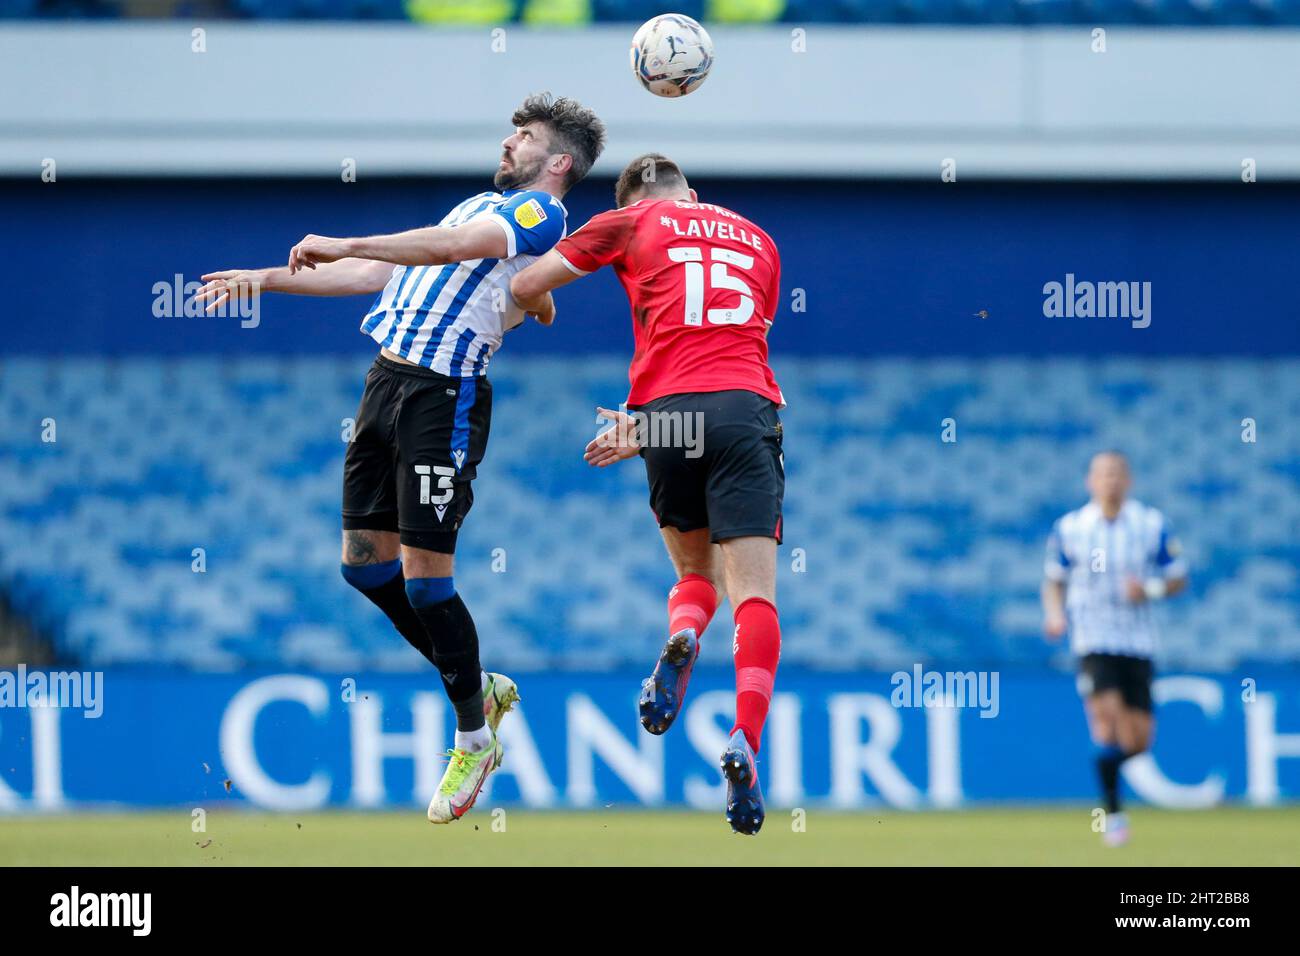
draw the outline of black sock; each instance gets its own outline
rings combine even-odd
[[[447,694],[456,712],[458,731],[472,732],[485,727],[482,692],[481,671],[477,633],[472,617],[459,595],[453,592],[451,596],[439,602],[416,607],[415,611],[431,642],[433,662],[440,672]]]
[[[1106,813],[1112,814],[1120,812],[1120,767],[1129,756],[1113,744],[1101,749],[1096,759],[1096,764],[1102,787]]]
[[[434,663],[432,645],[424,626],[410,604],[405,587],[405,582],[399,562],[395,561],[381,565],[343,566],[343,575],[348,582],[381,609],[402,636],[433,665]],[[391,576],[380,585],[373,582],[378,578],[382,578],[386,574]]]

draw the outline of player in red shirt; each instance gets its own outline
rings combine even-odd
[[[598,215],[512,279],[511,291],[519,305],[547,324],[555,317],[546,292],[611,264],[630,299],[636,345],[626,412],[598,409],[616,424],[587,445],[585,460],[600,468],[639,453],[645,459],[652,507],[679,579],[668,595],[669,637],[653,675],[644,682],[640,703],[641,724],[651,733],[663,734],[680,712],[700,640],[717,607],[722,584],[734,610],[737,716],[721,765],[728,783],[727,817],[735,831],[754,835],[763,823],[764,807],[755,764],[779,658],[780,634],[775,598],[775,568],[784,486],[782,428],[777,411],[784,401],[768,365],[766,333],[775,315],[779,292],[779,256],[770,236],[745,218],[720,206],[700,203],[676,164],[656,153],[634,159],[616,185],[616,209]]]

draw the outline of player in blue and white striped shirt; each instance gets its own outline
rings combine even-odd
[[[461,227],[467,236],[478,228],[494,247],[505,241],[505,254],[430,265],[397,265],[360,326],[388,354],[453,378],[469,378],[484,375],[491,355],[500,346],[504,333],[522,323],[524,316],[509,294],[509,278],[549,249],[566,234],[566,210],[558,197],[542,190],[505,188],[503,192],[485,192],[468,198],[451,210],[438,225],[444,228]],[[493,233],[486,222],[500,227],[501,235]],[[496,248],[478,251],[501,252]],[[390,260],[400,263],[401,255]]]
[[[486,366],[505,333],[525,320],[509,291],[510,277],[550,249],[567,232],[563,194],[586,175],[604,146],[604,126],[591,111],[570,99],[530,96],[511,118],[516,131],[504,141],[493,191],[479,193],[459,203],[435,226],[367,238],[306,237],[291,250],[287,268],[210,273],[198,295],[212,310],[228,299],[272,291],[312,295],[379,293],[360,325],[381,349],[370,371],[346,455],[343,498],[343,577],[385,612],[399,632],[438,669],[458,719],[449,767],[427,811],[431,822],[449,823],[470,810],[488,774],[501,762],[496,726],[518,697],[513,682],[502,675],[482,673],[475,624],[452,584],[456,533],[473,502],[471,483],[486,449],[492,404]],[[534,315],[545,325],[554,318],[554,306],[549,297]]]
[[[1048,543],[1042,594],[1047,637],[1057,641],[1068,629],[1072,651],[1079,657],[1079,684],[1092,738],[1098,750],[1096,764],[1106,804],[1107,819],[1104,837],[1109,846],[1127,841],[1128,827],[1119,802],[1119,773],[1123,761],[1149,748],[1154,729],[1151,687],[1157,636],[1151,605],[1186,588],[1187,571],[1162,513],[1127,497],[1132,480],[1126,458],[1111,450],[1093,456],[1087,478],[1090,502],[1056,521]]]

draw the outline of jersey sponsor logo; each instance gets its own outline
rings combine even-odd
[[[465,459],[466,453],[463,449],[457,449],[452,451],[452,457],[458,471],[462,468]]]
[[[525,229],[531,229],[547,219],[546,212],[538,200],[531,199],[516,208],[514,212],[515,222]]]

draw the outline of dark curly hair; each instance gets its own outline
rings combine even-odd
[[[554,98],[548,93],[530,94],[512,116],[511,121],[514,126],[521,127],[536,122],[542,123],[550,132],[551,155],[562,153],[572,156],[572,164],[565,182],[566,188],[570,188],[585,177],[604,148],[606,134],[604,124],[593,111],[566,97]]]

